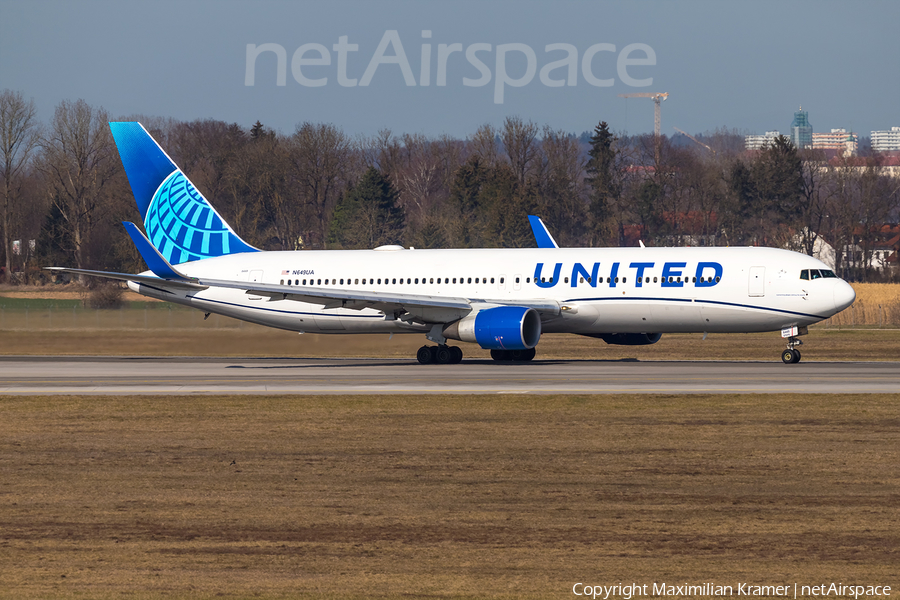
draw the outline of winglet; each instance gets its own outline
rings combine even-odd
[[[534,234],[537,244],[539,248],[559,248],[559,246],[553,238],[540,218],[529,214],[528,218]]]
[[[122,222],[128,233],[148,267],[156,276],[167,280],[190,281],[188,277],[176,270],[159,252],[136,226],[133,222]]]

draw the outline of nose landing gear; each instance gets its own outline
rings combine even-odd
[[[782,361],[786,364],[790,364],[799,363],[801,359],[801,353],[795,347],[802,345],[802,341],[796,336],[808,335],[808,326],[792,326],[781,329],[781,336],[786,339],[787,347],[781,354]]]
[[[790,337],[787,342],[788,346],[782,353],[781,356],[783,363],[790,364],[799,363],[801,359],[801,352],[794,347],[797,346],[802,345],[802,341],[795,337]]]

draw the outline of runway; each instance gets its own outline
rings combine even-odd
[[[564,361],[542,360],[519,364],[500,364],[489,361],[466,361],[458,365],[420,365],[413,360],[381,359],[208,358],[82,357],[0,357],[0,393],[7,395],[24,394],[370,394],[581,393],[585,394],[638,393],[644,394],[737,393],[896,393],[900,388],[900,362],[814,362],[789,365],[773,362],[662,362],[571,360]]]

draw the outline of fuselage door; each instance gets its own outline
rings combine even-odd
[[[756,266],[750,267],[749,274],[749,282],[748,295],[751,297],[761,297],[765,295],[765,266]]]

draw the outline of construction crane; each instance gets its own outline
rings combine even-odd
[[[629,94],[619,94],[619,97],[626,98],[653,98],[655,105],[655,110],[654,133],[657,139],[661,136],[661,120],[660,105],[661,101],[666,100],[669,94],[667,93],[631,93]]]
[[[706,144],[702,142],[693,136],[682,130],[676,127],[673,127],[676,131],[686,136],[693,141],[698,144],[702,146],[708,150],[714,155],[716,155],[716,151]]]

